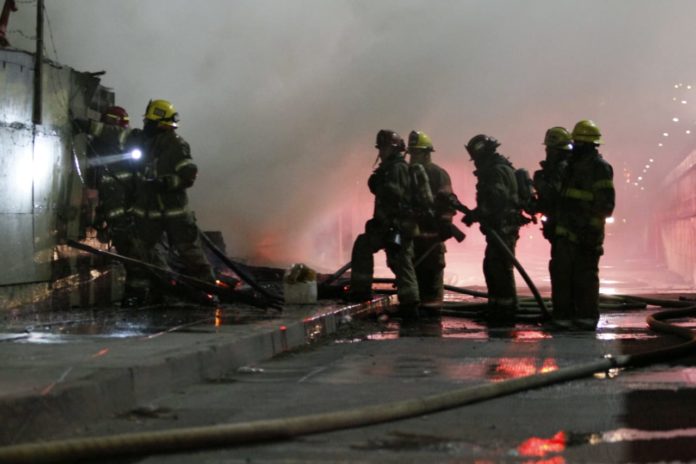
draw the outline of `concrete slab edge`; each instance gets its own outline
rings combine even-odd
[[[48,394],[35,393],[11,398],[0,398],[0,415],[3,419],[3,425],[0,429],[0,445],[13,444],[49,439],[58,436],[69,436],[71,430],[77,430],[100,418],[123,413],[142,405],[173,388],[182,387],[203,381],[218,379],[243,366],[270,359],[274,356],[312,343],[334,333],[346,322],[348,316],[353,317],[381,310],[394,303],[394,297],[386,297],[359,304],[347,305],[319,315],[268,328],[253,335],[240,338],[220,337],[219,341],[204,344],[192,350],[184,350],[154,363],[127,368],[98,368],[86,378],[64,382]]]

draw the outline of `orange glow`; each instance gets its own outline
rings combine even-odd
[[[554,358],[548,358],[544,360],[541,367],[537,369],[537,362],[536,358],[530,357],[522,358],[500,358],[494,368],[490,379],[494,381],[499,381],[553,371],[559,369]]]
[[[552,338],[552,336],[537,330],[514,330],[512,334],[515,340],[526,340],[543,339]]]
[[[216,280],[215,283],[217,286],[225,288],[230,288],[230,286],[226,283],[220,280]]]
[[[537,370],[535,366],[535,358],[528,357],[524,358],[500,358],[495,366],[494,371],[492,376],[492,380],[503,380],[527,376],[535,374]]]
[[[100,357],[106,355],[109,351],[108,347],[103,349],[99,350],[98,352],[92,355],[92,358],[95,358]]]
[[[281,325],[280,328],[281,331],[286,331],[287,329],[288,328],[284,325]]]
[[[45,396],[49,394],[53,389],[55,387],[56,383],[51,383],[51,384],[45,387],[41,392],[41,396]]]
[[[547,439],[536,437],[532,437],[526,440],[517,447],[517,450],[520,456],[543,457],[550,453],[560,453],[564,451],[566,447],[567,437],[565,431],[560,431],[552,437]],[[557,462],[552,460],[547,462],[545,459],[544,463],[549,462]],[[560,455],[556,457],[563,459]],[[565,462],[564,460],[560,462]]]
[[[544,360],[542,367],[539,371],[543,373],[550,372],[558,370],[558,367],[556,361],[552,358],[548,358]]]
[[[220,327],[222,324],[222,310],[218,308],[215,312],[215,327]]]

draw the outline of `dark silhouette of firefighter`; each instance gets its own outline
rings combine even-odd
[[[100,121],[76,119],[72,122],[77,133],[86,133],[89,138],[87,157],[90,167],[86,174],[87,184],[98,191],[98,201],[93,221],[93,226],[97,232],[97,238],[103,243],[111,243],[119,254],[130,257],[140,256],[141,252],[135,249],[140,245],[135,235],[132,207],[135,196],[136,184],[141,161],[141,153],[137,149],[141,131],[130,128],[129,116],[125,109],[119,106],[111,106],[102,113]],[[126,274],[122,304],[127,305],[137,288],[138,272],[129,264],[124,264]]]
[[[448,200],[453,194],[451,180],[446,170],[431,161],[431,154],[435,151],[429,135],[419,131],[412,131],[409,135],[407,153],[411,156],[409,161],[414,186],[418,231],[414,238],[415,271],[417,278],[421,303],[423,308],[434,309],[441,307],[444,293],[444,276],[446,247],[444,242],[453,236],[453,226],[452,221],[455,211]]]
[[[544,237],[551,242],[553,242],[556,220],[556,216],[563,178],[573,146],[570,133],[564,127],[556,126],[547,130],[543,141],[546,153],[545,160],[540,162],[541,168],[533,173],[533,183],[536,194],[534,200],[534,211],[543,215],[542,220],[542,232]]]
[[[214,276],[210,265],[201,248],[201,241],[194,213],[189,209],[187,191],[195,182],[198,170],[192,159],[189,144],[175,132],[178,126],[178,114],[172,104],[165,100],[151,100],[146,107],[142,136],[143,166],[139,179],[136,200],[133,208],[139,237],[143,242],[145,253],[143,260],[162,266],[156,247],[165,234],[171,251],[175,253],[185,268],[184,273],[210,283],[214,283]],[[153,282],[150,275],[143,273],[142,286],[134,305],[152,304],[160,301],[162,297],[157,282]],[[215,302],[215,298],[211,296],[211,302]]]
[[[597,150],[602,141],[600,130],[592,120],[582,120],[576,124],[572,132],[573,148],[565,173],[560,194],[550,268],[552,287],[553,313],[554,324],[559,327],[595,330],[599,319],[599,261],[603,251],[606,218],[610,217],[615,207],[615,196],[612,167]]]
[[[482,134],[473,137],[465,147],[476,167],[474,174],[477,178],[476,191],[476,208],[467,213],[462,220],[468,227],[476,222],[480,222],[480,229],[486,238],[486,245],[483,263],[483,270],[488,292],[488,300],[487,319],[492,322],[510,322],[514,317],[518,303],[517,299],[512,257],[499,245],[492,234],[497,234],[510,252],[514,255],[522,218],[518,195],[518,185],[514,167],[508,159],[496,151],[500,144],[495,138]]]
[[[409,167],[404,157],[405,145],[403,140],[396,132],[389,130],[380,130],[377,135],[375,148],[379,150],[378,156],[380,163],[368,180],[368,185],[375,198],[373,217],[365,223],[365,232],[359,235],[355,240],[352,253],[352,267],[350,289],[348,296],[351,301],[363,301],[371,298],[374,267],[374,254],[380,250],[386,250],[387,264],[395,275],[400,314],[406,318],[417,318],[420,301],[413,260],[413,238],[416,228],[412,205],[412,194]]]

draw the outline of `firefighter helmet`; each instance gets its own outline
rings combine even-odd
[[[470,139],[470,140],[465,147],[473,160],[479,157],[493,154],[500,145],[500,143],[494,138],[484,134],[479,134]]]
[[[178,126],[179,116],[171,102],[164,100],[150,100],[147,106],[144,118],[150,121],[158,122],[160,126],[167,126],[173,128],[177,128]]]
[[[550,148],[554,148],[562,150],[572,150],[572,139],[570,134],[565,128],[558,126],[548,129],[546,132],[543,144]]]
[[[415,149],[429,150],[430,152],[435,151],[433,147],[432,141],[428,135],[423,132],[414,130],[409,134],[408,145],[408,150]]]
[[[397,148],[400,152],[405,150],[405,144],[401,136],[395,132],[391,130],[382,129],[378,132],[376,137],[376,141],[375,148],[382,149],[382,148],[391,147]]]
[[[601,132],[597,125],[592,120],[580,120],[575,126],[572,132],[572,138],[574,142],[589,143],[597,145],[604,143],[601,137]]]
[[[111,106],[104,111],[101,116],[101,122],[108,125],[117,125],[124,128],[129,128],[129,116],[125,109],[119,106]]]

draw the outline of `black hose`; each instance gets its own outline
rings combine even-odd
[[[444,285],[444,289],[452,292],[457,293],[469,295],[474,297],[483,298],[488,298],[488,293],[468,289],[463,287],[458,287],[450,285]],[[374,278],[372,283],[387,284],[395,284],[395,278]]]
[[[139,260],[114,253],[95,248],[68,238],[66,244],[71,247],[97,255],[143,268],[147,270],[159,278],[166,276],[173,278],[187,285],[191,286],[208,293],[219,294],[222,290],[212,283],[208,282],[183,274],[167,269]]]
[[[205,245],[234,272],[240,277],[240,279],[264,296],[274,301],[283,302],[283,297],[272,293],[262,286],[249,274],[228,257],[226,256],[224,252],[217,247],[208,236],[199,229],[199,233]]]
[[[329,285],[342,276],[346,271],[352,267],[352,261],[349,261],[337,270],[337,271],[330,275],[319,284],[322,285]]]
[[[268,307],[281,310],[282,308],[277,303],[262,301],[252,295],[248,295],[235,290],[219,287],[213,283],[209,282],[168,269],[163,268],[147,262],[115,253],[95,248],[80,242],[70,239],[65,242],[70,247],[84,251],[113,260],[139,267],[146,270],[160,280],[174,279],[188,289],[230,298],[236,301],[264,309]]]

